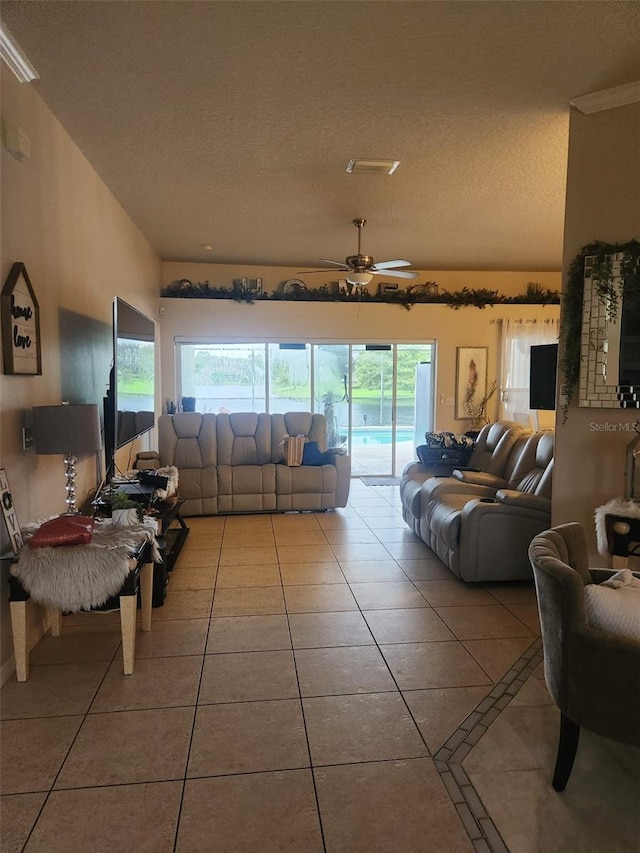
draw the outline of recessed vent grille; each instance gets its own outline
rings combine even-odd
[[[400,161],[392,160],[352,159],[347,163],[346,172],[356,174],[385,174],[390,175],[394,173],[399,165]]]

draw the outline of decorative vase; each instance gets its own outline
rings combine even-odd
[[[127,508],[125,509],[116,509],[112,510],[112,523],[123,526],[133,526],[139,524],[138,511],[136,508]]]
[[[625,485],[625,498],[630,501],[640,503],[640,420],[633,425],[637,435],[628,444],[626,450]]]

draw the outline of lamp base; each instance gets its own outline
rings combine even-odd
[[[64,459],[65,465],[66,483],[65,488],[67,496],[65,502],[67,505],[67,510],[63,515],[77,515],[81,512],[77,509],[76,502],[76,488],[75,484],[76,474],[75,464],[78,458],[73,454],[69,454]]]

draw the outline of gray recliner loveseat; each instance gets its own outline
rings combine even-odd
[[[468,582],[531,579],[532,573],[527,549],[532,538],[550,525],[554,440],[554,431],[533,433],[520,425],[505,420],[485,426],[478,437],[468,468],[451,471],[449,477],[416,462],[406,467],[400,488],[403,516],[411,528],[440,558],[455,575]]]

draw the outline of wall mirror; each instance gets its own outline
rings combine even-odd
[[[603,299],[598,270],[601,265],[602,257],[594,256],[585,257],[579,393],[579,406],[584,407],[607,408],[640,408],[640,294],[637,286],[625,285],[623,265],[624,253],[620,252],[606,256],[608,294]]]

